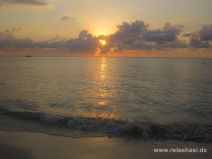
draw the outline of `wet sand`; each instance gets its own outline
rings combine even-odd
[[[186,159],[210,159],[212,156],[212,144],[206,143],[183,142],[181,141],[140,141],[124,140],[115,138],[101,137],[96,137],[74,138],[68,137],[54,136],[38,133],[30,133],[16,132],[0,131],[0,158],[5,159],[147,159]],[[202,147],[207,148],[207,153],[154,153],[153,150],[155,148],[177,148],[175,147],[182,148],[186,147],[191,148]]]

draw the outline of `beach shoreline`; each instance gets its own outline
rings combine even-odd
[[[197,143],[193,142],[173,141],[133,141],[120,139],[116,138],[100,137],[89,137],[77,138],[57,136],[50,135],[39,133],[18,132],[12,131],[0,131],[0,156],[6,159],[14,158],[29,159],[59,159],[57,158],[63,159],[67,158],[80,159],[120,159],[127,159],[134,158],[132,159],[149,158],[159,158],[163,159],[168,158],[180,158],[184,159],[194,158],[207,159],[211,158],[212,154],[210,150],[212,149],[212,143]],[[203,148],[207,149],[207,153],[153,153],[154,149],[165,148]],[[11,151],[13,152],[11,155]]]

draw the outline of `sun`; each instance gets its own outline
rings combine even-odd
[[[100,39],[99,41],[102,46],[105,46],[107,43],[108,42],[104,39]]]

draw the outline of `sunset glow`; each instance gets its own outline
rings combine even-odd
[[[107,43],[107,41],[103,39],[100,39],[99,41],[102,46],[105,46]]]
[[[157,54],[157,57],[196,57],[200,58],[204,57],[207,58],[212,57],[211,51],[212,47],[212,25],[211,21],[212,17],[210,13],[212,4],[211,0],[198,1],[196,0],[179,1],[169,0],[158,0],[157,3],[153,0],[127,0],[123,1],[119,0],[103,1],[104,0],[81,1],[67,0],[59,1],[53,0],[49,1],[45,0],[5,1],[0,1],[0,19],[1,23],[0,30],[0,56],[23,56],[27,55],[38,56],[116,56],[151,56],[156,57],[152,54]],[[175,53],[168,55],[164,54],[164,51]]]

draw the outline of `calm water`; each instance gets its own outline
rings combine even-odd
[[[93,117],[111,119],[160,123],[170,123],[175,122],[179,123],[183,122],[189,123],[212,124],[212,60],[192,59],[174,59],[128,58],[79,58],[75,57],[71,58],[36,58],[0,58],[0,106],[10,110],[41,112],[68,116],[87,117]]]

